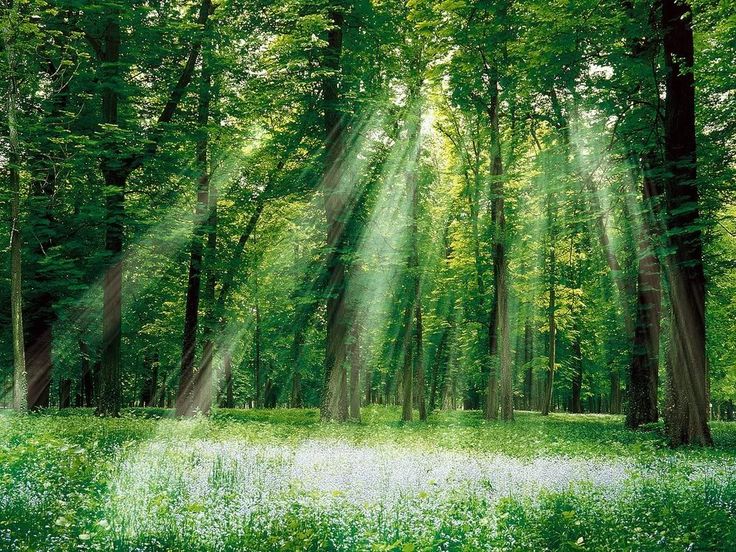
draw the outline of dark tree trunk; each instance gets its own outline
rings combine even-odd
[[[217,327],[216,306],[216,279],[217,209],[217,192],[212,182],[210,182],[209,199],[209,209],[207,243],[204,256],[205,266],[205,271],[207,275],[204,291],[204,300],[207,306],[204,321],[202,356],[198,372],[199,383],[198,387],[199,405],[200,411],[206,414],[210,411],[212,399],[212,392],[213,384],[212,379],[215,348],[214,339]],[[228,349],[223,355],[223,363],[229,358],[231,353]]]
[[[573,341],[572,346],[573,377],[572,382],[571,405],[571,413],[581,413],[582,411],[581,397],[583,374],[583,361],[580,340],[577,334]]]
[[[121,404],[120,359],[121,343],[121,330],[122,254],[124,227],[124,192],[127,175],[121,168],[119,145],[112,134],[108,134],[101,162],[101,169],[105,184],[105,249],[109,256],[109,266],[104,276],[103,291],[103,313],[102,358],[97,410],[100,415],[118,416]],[[121,35],[118,11],[116,7],[108,15],[102,41],[102,123],[112,128],[118,125],[118,92],[122,85],[119,72]]]
[[[550,232],[549,275],[548,329],[548,364],[542,397],[542,402],[540,410],[542,415],[548,415],[552,404],[553,389],[556,358],[556,264],[555,241],[556,237],[552,226],[554,222],[552,198],[548,198],[549,203],[547,217]]]
[[[344,150],[344,118],[340,105],[339,80],[342,52],[344,16],[341,11],[332,9],[329,13],[331,27],[327,34],[327,43],[324,53],[323,65],[327,73],[322,82],[323,92],[325,139],[325,150],[323,184],[325,196],[325,210],[328,228],[327,237],[328,261],[327,303],[326,308],[327,330],[324,378],[321,401],[321,419],[343,421],[341,403],[347,401],[341,396],[346,376],[346,344],[347,330],[345,306],[345,284],[346,270],[344,257],[345,227],[349,192],[343,178],[342,169]]]
[[[11,194],[10,247],[11,322],[12,330],[13,364],[13,409],[24,413],[27,409],[27,384],[23,321],[22,274],[22,240],[20,223],[21,215],[20,205],[21,201],[19,164],[20,166],[20,146],[18,134],[17,117],[19,94],[17,74],[17,62],[14,44],[8,40],[9,33],[4,33],[3,42],[8,68],[7,119],[9,149],[8,156],[9,189]],[[10,17],[18,23],[18,5],[11,1],[8,7]]]
[[[665,123],[665,156],[668,172],[665,184],[669,244],[673,254],[668,257],[666,265],[671,313],[671,331],[669,357],[670,377],[668,399],[665,414],[667,435],[672,446],[687,444],[713,445],[708,420],[707,371],[705,347],[705,280],[702,258],[702,237],[699,225],[699,208],[700,200],[696,174],[695,89],[693,70],[694,53],[691,10],[688,3],[674,0],[662,0],[662,24],[664,32],[664,50],[667,73],[666,82]]]
[[[303,408],[303,396],[301,380],[301,354],[304,343],[304,331],[309,317],[306,319],[302,318],[298,319],[292,343],[291,360],[293,366],[292,385],[290,399],[290,406],[293,408]]]
[[[408,299],[404,314],[402,327],[403,335],[402,340],[403,362],[402,378],[401,382],[402,390],[402,421],[411,421],[413,417],[413,363],[412,359],[413,347],[411,338],[412,330],[413,301]]]
[[[71,398],[72,380],[67,378],[62,378],[59,382],[59,409],[65,409],[71,407]]]
[[[147,372],[149,374],[145,377],[141,394],[141,405],[147,407],[155,406],[156,394],[158,387],[158,374],[159,362],[158,353],[146,354],[144,358],[144,368]]]
[[[614,366],[611,371],[610,375],[609,412],[613,414],[620,414],[622,407],[622,400],[621,381],[620,374],[617,367]]]
[[[414,368],[416,379],[418,411],[419,411],[419,418],[422,422],[427,420],[427,413],[425,393],[425,375],[424,364],[423,341],[423,329],[421,300],[419,282],[419,278],[417,278],[415,303],[415,345]]]
[[[179,386],[176,404],[176,416],[189,416],[202,406],[209,412],[209,405],[202,400],[202,395],[209,386],[208,376],[203,377],[201,368],[195,376],[194,368],[199,311],[204,240],[210,218],[210,172],[208,160],[209,138],[208,126],[210,115],[211,83],[211,70],[206,55],[203,55],[199,92],[197,121],[199,134],[196,145],[196,164],[199,174],[193,234],[190,250],[190,258],[186,298]],[[206,367],[212,366],[209,360]]]
[[[223,358],[223,367],[224,391],[224,400],[221,401],[222,407],[227,408],[234,408],[233,380],[232,357],[229,353],[226,353]]]
[[[525,368],[524,377],[524,389],[525,405],[528,410],[531,410],[533,405],[532,395],[533,375],[533,369],[531,363],[533,359],[533,331],[530,317],[528,315],[525,321],[524,338],[524,355],[523,360]]]
[[[90,361],[91,360],[89,348],[87,344],[83,339],[79,339],[80,354],[81,360],[81,374],[76,401],[76,406],[92,407],[95,403],[95,374]]]
[[[643,424],[656,422],[658,418],[658,367],[661,307],[660,266],[655,252],[651,233],[654,229],[651,220],[655,217],[648,215],[657,211],[654,205],[659,194],[656,180],[645,172],[643,194],[643,203],[646,211],[639,238],[639,259],[637,275],[637,297],[636,320],[630,369],[629,396],[629,403],[626,422],[628,427],[634,429]]]
[[[43,297],[36,298],[34,307],[40,309],[33,313],[29,312],[28,317],[29,322],[26,328],[28,336],[25,341],[25,352],[28,396],[27,403],[29,409],[34,410],[49,406],[52,363],[52,314],[51,296],[43,293]]]
[[[492,205],[493,243],[494,292],[493,309],[490,314],[492,322],[489,326],[491,365],[487,384],[485,413],[486,419],[496,419],[498,415],[498,397],[497,368],[500,373],[500,398],[501,416],[504,421],[513,421],[513,382],[510,341],[510,331],[508,307],[508,272],[506,228],[504,208],[503,168],[501,154],[501,141],[499,121],[499,95],[498,80],[495,67],[491,71],[491,99],[488,109],[491,131],[491,195]]]
[[[360,348],[360,329],[356,320],[353,320],[352,333],[350,347],[350,367],[349,412],[350,419],[360,421],[361,392],[360,383],[360,377],[362,362]]]
[[[254,398],[254,403],[256,408],[263,406],[263,402],[265,398],[266,391],[261,392],[262,381],[263,377],[262,370],[261,345],[261,331],[260,308],[257,296],[256,298],[255,309],[254,353],[253,364]]]
[[[367,363],[364,369],[364,404],[368,405],[373,404],[375,399],[374,394],[374,381],[373,383],[374,373],[372,369],[371,363]]]
[[[442,367],[446,361],[445,354],[447,347],[449,332],[450,331],[446,328],[441,329],[442,335],[433,359],[430,380],[429,412],[433,412],[437,406],[437,396],[438,388],[441,388],[440,381]]]

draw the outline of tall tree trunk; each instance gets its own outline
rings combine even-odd
[[[472,190],[470,179],[466,177],[466,183],[472,230],[472,241],[474,256],[478,312],[481,319],[485,317],[485,299],[487,294],[485,280],[485,268],[481,253],[481,240],[479,224],[480,200],[480,175],[477,161],[473,167]],[[487,315],[488,327],[488,338],[485,342],[486,350],[490,362],[481,364],[481,375],[486,374],[486,378],[495,377],[492,360],[493,354],[492,350],[495,339],[495,309],[493,303]],[[486,408],[488,399],[486,394],[486,404],[480,404],[483,393],[481,386],[472,381],[468,390],[468,396],[466,401],[468,409]]]
[[[368,405],[373,404],[375,399],[374,394],[374,381],[373,383],[374,373],[370,362],[365,364],[364,369],[364,404]]]
[[[324,111],[325,139],[324,173],[323,180],[325,199],[325,210],[328,228],[327,237],[328,260],[327,265],[328,274],[326,315],[327,327],[325,370],[321,401],[321,419],[341,421],[342,383],[346,378],[346,337],[347,331],[345,305],[345,286],[346,268],[343,256],[345,221],[348,202],[348,192],[342,169],[344,150],[344,116],[340,106],[339,81],[342,52],[344,16],[341,10],[331,9],[328,16],[332,27],[328,31],[323,63],[326,74],[322,82]]]
[[[412,301],[408,301],[404,318],[405,322],[403,326],[404,330],[403,344],[404,354],[403,359],[402,382],[402,421],[413,421],[413,361],[412,357],[413,351],[413,346],[411,338],[412,328],[412,324],[411,319],[413,310],[412,307]]]
[[[297,323],[292,343],[291,362],[293,366],[292,385],[290,400],[290,404],[291,408],[303,408],[303,395],[301,381],[301,354],[304,342],[304,333],[307,320],[297,318]]]
[[[416,391],[415,396],[418,404],[419,418],[422,422],[427,420],[425,385],[422,310],[421,285],[422,277],[419,263],[418,230],[419,191],[417,174],[421,148],[420,139],[421,109],[417,106],[414,120],[409,120],[410,130],[410,144],[414,149],[413,164],[409,170],[407,177],[407,193],[411,201],[410,214],[410,243],[409,275],[413,284],[414,332],[413,370],[416,381],[411,381],[410,385],[416,385]],[[418,90],[411,96],[418,101],[419,94]]]
[[[350,351],[350,366],[349,411],[349,415],[350,419],[360,421],[361,418],[360,413],[361,397],[360,378],[362,360],[360,348],[360,328],[354,316],[351,330]]]
[[[548,310],[548,331],[549,335],[548,350],[548,365],[542,398],[541,411],[541,415],[548,415],[552,404],[553,389],[556,358],[556,272],[555,239],[555,234],[552,230],[553,218],[552,214],[551,199],[548,208],[548,223],[550,227],[549,297]]]
[[[104,275],[103,292],[103,314],[102,359],[100,379],[100,391],[98,395],[98,413],[102,415],[118,416],[121,404],[121,390],[120,367],[121,337],[122,254],[124,227],[124,192],[127,175],[121,170],[119,146],[115,137],[109,133],[102,158],[101,168],[105,183],[106,197],[105,228],[105,249],[110,259],[110,265]],[[102,85],[102,122],[108,128],[114,128],[118,123],[118,91],[122,85],[119,71],[121,36],[119,17],[116,7],[108,15],[102,41],[103,52],[102,65],[103,78]]]
[[[256,408],[262,407],[265,399],[265,389],[262,394],[261,389],[263,376],[262,369],[261,346],[261,322],[259,301],[256,294],[255,311],[254,351],[253,365],[254,387],[254,403]]]
[[[639,257],[637,275],[637,295],[636,322],[630,371],[629,400],[626,422],[628,427],[634,429],[643,424],[656,422],[658,418],[658,368],[661,306],[660,267],[654,248],[652,236],[654,229],[657,198],[660,194],[657,179],[646,171],[650,167],[645,167],[643,190],[643,203],[645,210],[639,237]]]
[[[421,301],[420,279],[418,276],[415,286],[415,345],[414,368],[416,379],[417,395],[417,399],[419,414],[419,418],[422,422],[427,420],[427,413],[425,393],[425,372],[424,367],[423,334],[422,309]]]
[[[60,61],[58,65],[49,57],[46,63],[46,72],[51,93],[49,110],[44,115],[44,123],[54,129],[54,134],[41,135],[37,153],[33,163],[37,168],[32,179],[29,225],[36,242],[32,257],[37,263],[32,270],[33,275],[29,293],[25,303],[26,365],[28,384],[28,408],[33,409],[49,406],[49,395],[53,365],[52,359],[53,327],[56,320],[54,309],[55,293],[49,290],[63,275],[55,273],[56,264],[48,264],[44,259],[53,246],[59,230],[53,212],[58,166],[61,161],[59,147],[54,138],[62,135],[66,129],[63,123],[68,106],[71,79],[66,75]],[[61,32],[50,40],[63,51],[67,48],[71,32],[70,25],[62,14],[54,16],[54,24]],[[76,54],[71,54],[72,61],[77,62]]]
[[[206,279],[203,298],[207,307],[205,312],[204,321],[202,354],[198,372],[199,408],[202,413],[208,413],[211,407],[213,382],[212,382],[214,351],[214,336],[218,322],[216,313],[217,235],[218,213],[217,209],[218,195],[214,182],[210,179],[209,188],[209,215],[207,223],[207,241],[204,255]],[[227,359],[231,364],[231,352],[228,348],[223,355],[223,365]]]
[[[524,328],[524,355],[523,360],[525,368],[524,377],[524,389],[525,405],[528,410],[532,410],[532,402],[533,368],[531,364],[533,357],[533,349],[534,341],[531,317],[528,313],[527,315]]]
[[[438,387],[440,387],[440,380],[442,367],[445,362],[446,351],[448,342],[449,331],[446,327],[441,330],[442,335],[433,359],[430,380],[429,412],[433,412],[436,408],[437,404],[437,397]]]
[[[81,337],[78,341],[80,349],[81,366],[80,369],[81,376],[78,385],[78,391],[75,403],[76,407],[90,407],[95,404],[94,391],[94,373],[91,362],[89,346]]]
[[[488,109],[491,131],[491,190],[493,235],[494,299],[493,303],[494,309],[491,313],[493,323],[489,325],[489,337],[491,346],[489,348],[492,357],[487,389],[485,414],[487,419],[496,419],[498,406],[496,365],[500,371],[501,388],[500,390],[501,416],[504,421],[513,421],[513,383],[510,340],[510,329],[508,309],[508,285],[507,281],[508,265],[506,250],[507,241],[504,208],[503,169],[501,154],[501,142],[499,120],[499,94],[497,72],[492,69],[491,99]]]
[[[20,177],[19,173],[20,151],[17,116],[17,104],[19,93],[15,59],[13,30],[19,22],[17,5],[11,1],[8,8],[10,21],[4,29],[3,37],[4,47],[8,65],[7,122],[9,136],[9,156],[8,160],[9,186],[11,197],[11,230],[10,240],[11,272],[11,315],[13,354],[13,408],[21,413],[27,411],[27,389],[22,306],[22,240],[20,228]]]
[[[571,413],[582,413],[581,395],[583,375],[583,362],[580,339],[576,329],[572,345],[572,355],[573,371],[571,402]]]
[[[694,52],[691,8],[686,1],[662,0],[663,44],[667,71],[665,113],[665,156],[668,172],[665,182],[665,192],[670,250],[674,252],[666,260],[669,297],[671,308],[669,360],[671,378],[665,415],[667,435],[672,446],[686,444],[713,445],[708,420],[705,309],[705,279],[702,258],[702,237],[699,225],[699,206],[700,200],[696,173],[695,89],[693,71]]]
[[[197,124],[199,128],[196,146],[196,165],[199,172],[193,234],[190,249],[190,258],[185,307],[185,312],[179,384],[176,402],[176,416],[190,416],[200,406],[202,387],[207,387],[207,381],[199,373],[195,375],[194,369],[201,289],[201,281],[204,241],[209,217],[210,197],[210,172],[208,160],[209,138],[208,128],[210,112],[211,84],[211,71],[206,54],[203,53],[199,92]]]
[[[234,408],[233,380],[232,359],[232,355],[227,351],[223,356],[223,375],[225,391],[225,398],[221,402],[222,407],[227,408]]]

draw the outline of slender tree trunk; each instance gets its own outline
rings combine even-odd
[[[258,298],[256,295],[255,312],[254,350],[253,368],[254,380],[254,399],[255,407],[258,408],[263,406],[262,396],[265,400],[265,391],[261,394],[261,389],[263,376],[262,371],[261,346],[261,329],[260,308]]]
[[[660,267],[655,251],[651,233],[654,229],[648,219],[653,219],[656,208],[653,204],[659,195],[656,179],[644,173],[643,202],[646,211],[639,237],[639,259],[637,275],[637,298],[636,325],[633,344],[633,351],[630,368],[629,405],[626,422],[628,427],[634,429],[643,424],[656,422],[658,418],[658,368],[661,306]]]
[[[442,335],[433,359],[430,380],[429,412],[433,412],[437,406],[437,397],[438,387],[440,387],[440,373],[443,363],[445,363],[445,353],[447,348],[449,332],[450,331],[446,328],[441,329]]]
[[[408,336],[404,338],[405,343],[405,347],[402,376],[402,421],[413,421],[413,361],[412,357],[413,351],[413,345],[409,336],[411,333],[411,308],[409,305],[407,309],[410,314],[406,317],[409,321],[405,328],[405,332]]]
[[[351,334],[352,333],[350,345],[350,367],[349,412],[350,419],[360,421],[361,417],[360,413],[361,397],[360,377],[362,361],[360,347],[360,328],[354,316]]]
[[[662,24],[664,32],[664,52],[667,72],[665,114],[665,155],[668,171],[665,181],[665,192],[670,249],[674,252],[667,259],[666,265],[671,313],[671,328],[669,358],[670,370],[669,394],[665,414],[667,435],[672,446],[686,444],[713,445],[708,420],[708,409],[705,312],[705,280],[702,258],[702,237],[699,225],[699,208],[700,200],[696,174],[695,89],[693,70],[694,53],[691,10],[689,3],[672,0],[662,0]]]
[[[422,315],[421,294],[419,284],[419,277],[417,279],[415,302],[415,342],[414,369],[416,377],[417,398],[419,414],[419,418],[422,422],[427,420],[427,413],[425,393],[425,377],[424,364],[423,341],[423,328]]]
[[[224,400],[221,398],[221,404],[223,408],[234,408],[233,379],[232,360],[232,356],[228,350],[223,356],[223,370],[224,392]]]
[[[485,300],[487,292],[485,282],[485,269],[481,253],[481,239],[479,225],[480,199],[480,176],[477,162],[473,169],[472,190],[470,179],[466,178],[466,185],[468,189],[468,199],[472,230],[472,242],[474,254],[478,312],[481,318],[485,316]],[[489,363],[482,363],[481,375],[486,374],[486,378],[495,377],[492,360],[491,343],[495,340],[495,331],[492,327],[495,323],[495,309],[492,303],[488,316],[488,338],[485,343],[487,350],[483,352],[488,354]],[[467,408],[471,409],[486,408],[488,398],[486,395],[486,404],[481,405],[480,403],[483,392],[479,385],[471,381],[467,399]]]
[[[364,367],[364,404],[368,405],[373,404],[374,400],[373,384],[373,380],[374,374],[370,363],[366,363]]]
[[[16,64],[11,25],[9,24],[5,29],[3,38],[9,71],[7,101],[7,121],[9,136],[9,156],[8,160],[9,186],[11,197],[11,231],[10,240],[11,272],[11,316],[13,351],[13,406],[16,411],[25,412],[28,406],[22,306],[22,240],[20,228],[20,178],[19,174],[20,152],[17,117],[17,103],[19,94],[16,70]],[[18,6],[11,2],[9,8],[9,16],[13,22],[17,24]]]
[[[89,346],[81,337],[78,342],[80,348],[81,366],[81,377],[79,383],[79,388],[76,401],[76,406],[81,407],[90,407],[95,404],[94,391],[95,377],[91,362]]]
[[[494,286],[495,297],[493,303],[495,308],[490,315],[496,322],[488,326],[496,335],[490,338],[495,347],[491,347],[491,356],[497,355],[497,360],[492,358],[487,392],[486,419],[495,419],[497,415],[498,399],[497,401],[496,364],[500,372],[500,396],[501,416],[504,421],[513,421],[513,382],[510,339],[510,329],[508,307],[508,285],[507,281],[508,271],[506,226],[504,208],[503,170],[501,154],[501,142],[499,122],[499,91],[495,68],[492,72],[491,99],[488,110],[491,129],[491,179],[492,221],[494,229],[493,244]]]
[[[199,91],[197,124],[199,128],[196,146],[196,163],[199,174],[193,233],[190,249],[190,258],[185,308],[185,313],[179,384],[176,403],[176,416],[191,416],[200,405],[203,388],[208,386],[207,378],[203,378],[200,373],[195,375],[194,370],[201,290],[201,282],[204,241],[209,217],[210,197],[210,172],[208,160],[209,138],[208,126],[210,113],[211,83],[211,71],[206,55],[203,55]]]
[[[109,140],[105,147],[101,164],[106,190],[105,235],[105,249],[110,259],[110,265],[104,276],[103,291],[103,316],[102,359],[98,400],[98,413],[102,415],[118,416],[121,404],[120,355],[121,347],[122,254],[124,227],[124,192],[127,175],[121,170],[119,146],[114,136],[108,136]],[[102,121],[105,126],[114,127],[118,124],[118,91],[122,85],[119,73],[121,34],[118,14],[115,7],[108,15],[102,43],[103,48]]]
[[[531,318],[528,314],[525,321],[524,336],[524,364],[525,368],[524,379],[524,389],[525,405],[528,410],[531,410],[533,405],[532,395],[533,375],[533,369],[531,363],[533,359],[533,346],[534,342]]]
[[[553,389],[556,358],[556,321],[555,316],[556,312],[556,270],[555,247],[554,243],[551,243],[550,254],[550,279],[548,313],[549,350],[548,355],[548,365],[542,399],[541,411],[542,415],[548,415],[552,404]]]
[[[402,421],[412,421],[413,417],[413,393],[414,373],[412,333],[413,327],[412,320],[412,316],[414,312],[414,304],[415,294],[413,289],[410,297],[407,301],[402,320],[402,342],[401,351],[403,354],[403,366],[401,383],[402,407]],[[410,252],[410,259],[414,256]],[[408,265],[412,266],[411,260]]]
[[[210,411],[212,399],[212,387],[213,361],[215,352],[214,335],[217,328],[216,303],[217,261],[217,235],[218,213],[217,209],[218,195],[214,182],[210,179],[209,188],[209,215],[207,223],[207,239],[204,257],[206,278],[204,290],[204,301],[207,306],[204,319],[202,356],[198,372],[199,386],[199,410],[205,414]],[[229,348],[223,353],[223,364],[227,360],[231,362],[231,353]]]
[[[571,413],[582,413],[581,395],[583,374],[583,361],[580,340],[576,330],[572,346],[572,352],[573,356],[572,360],[574,369],[572,383],[571,406]]]
[[[308,321],[304,319],[297,319],[297,324],[292,343],[291,360],[293,367],[292,384],[290,400],[290,406],[293,408],[303,408],[303,397],[301,381],[301,353],[304,342],[304,327]]]
[[[342,383],[346,378],[346,337],[347,331],[345,305],[345,286],[346,268],[343,256],[345,221],[348,202],[346,184],[343,180],[342,167],[344,151],[344,116],[340,107],[339,80],[342,52],[344,16],[341,11],[333,9],[329,13],[331,27],[327,34],[327,43],[324,54],[323,65],[327,73],[323,80],[323,92],[325,140],[324,176],[325,210],[328,228],[327,237],[328,260],[327,265],[328,274],[326,315],[327,321],[327,332],[325,362],[325,373],[321,401],[321,419],[341,421]]]

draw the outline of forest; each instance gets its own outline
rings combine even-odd
[[[0,412],[0,550],[397,550],[736,550],[736,3],[718,0],[2,0],[0,10],[0,236]]]

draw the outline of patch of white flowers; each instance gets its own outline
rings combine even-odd
[[[368,525],[378,531],[392,527],[438,532],[439,512],[454,500],[476,500],[487,507],[506,495],[535,497],[541,489],[560,490],[584,483],[615,491],[626,478],[633,465],[621,460],[601,462],[563,457],[551,457],[522,460],[506,456],[435,450],[405,450],[389,446],[359,446],[341,441],[308,440],[293,446],[251,445],[235,442],[192,441],[185,442],[152,441],[122,460],[111,486],[108,519],[115,519],[122,538],[171,531],[185,534],[194,531],[213,544],[224,535],[234,535],[245,526],[251,530],[261,527],[264,531],[295,508],[315,516],[327,516],[331,524],[339,524],[348,512],[360,515]]]

